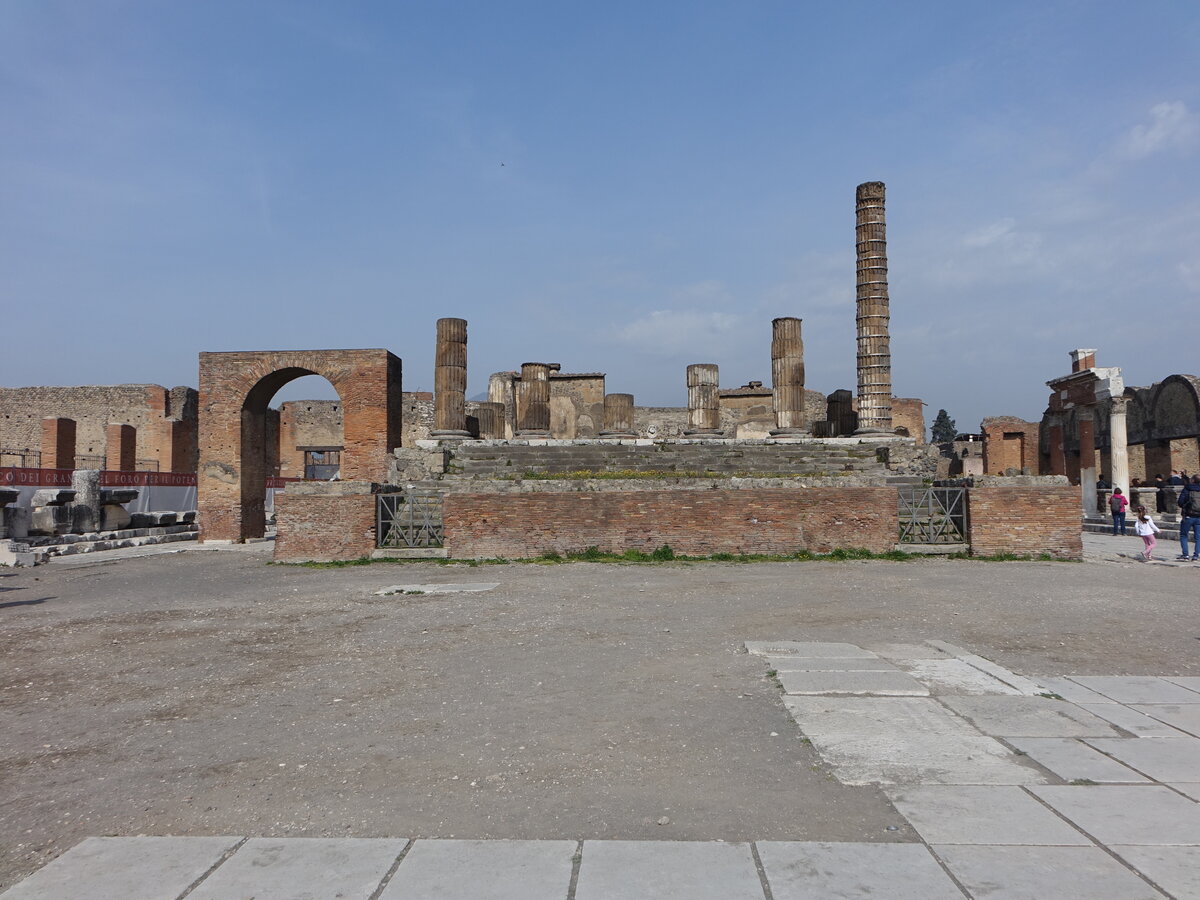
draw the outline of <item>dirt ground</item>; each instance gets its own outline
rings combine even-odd
[[[847,641],[863,645],[944,639],[1024,674],[1200,674],[1200,569],[1093,563],[989,563],[972,561],[513,565],[468,567],[415,563],[328,569],[269,566],[267,553],[194,548],[179,553],[0,572],[0,888],[13,884],[88,835],[207,834],[382,837],[874,840],[913,840],[907,825],[875,787],[844,787],[829,775],[792,723],[760,659],[739,651],[745,639]],[[396,583],[500,582],[492,592],[378,596],[372,592]]]

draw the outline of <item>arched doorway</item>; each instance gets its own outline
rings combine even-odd
[[[265,453],[267,408],[272,398],[286,383],[307,375],[320,375],[331,383],[342,401],[344,448],[340,459],[342,480],[381,481],[387,477],[389,453],[401,444],[402,387],[401,360],[386,350],[256,351],[200,354],[200,457],[198,475],[198,502],[201,540],[242,541],[265,534],[264,502],[266,479]]]

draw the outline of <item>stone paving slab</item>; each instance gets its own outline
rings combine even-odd
[[[940,640],[929,640],[930,645],[945,652],[950,655],[961,660],[1002,681],[1020,692],[1031,696],[1040,693],[1042,689],[1040,685],[1023,676],[1016,674],[992,661]]]
[[[860,738],[840,736],[813,736],[811,740],[839,780],[848,785],[880,784],[885,785],[1012,785],[1044,783],[1047,779],[1040,771],[1022,762],[1023,758],[1016,755],[992,738],[946,735],[909,734]]]
[[[941,698],[941,702],[970,721],[984,733],[1000,737],[1119,737],[1119,733],[1111,724],[1072,704],[1042,697],[1008,696],[951,696]]]
[[[1168,785],[1173,789],[1196,801],[1200,802],[1200,784],[1193,782],[1191,783],[1173,783]]]
[[[1008,743],[1057,776],[1065,781],[1087,780],[1099,783],[1146,783],[1145,777],[1080,741],[1072,738],[1014,738],[1008,739]]]
[[[1090,689],[1066,677],[1048,676],[1037,676],[1038,684],[1047,692],[1056,694],[1067,701],[1079,704],[1115,704],[1116,700]]]
[[[900,661],[900,667],[927,686],[933,695],[1015,695],[1021,693],[1013,687],[961,660],[941,658]]]
[[[1196,737],[1200,737],[1200,706],[1193,704],[1142,704],[1131,706],[1134,710],[1143,713],[1172,727]]]
[[[1200,804],[1183,797],[1166,787],[1154,785],[1120,786],[1101,785],[1097,786],[1033,786],[1028,789],[1079,827],[1104,844],[1157,845],[1200,845]]]
[[[842,735],[865,738],[880,734],[887,735],[920,734],[930,736],[942,735],[981,736],[979,732],[963,719],[948,710],[933,698],[817,697],[785,696],[782,701],[807,736],[824,735]]]
[[[901,671],[895,665],[885,660],[876,658],[817,658],[794,656],[775,656],[766,658],[768,668],[781,672],[897,672]]]
[[[521,841],[503,840],[481,841],[444,839],[416,841],[382,894],[379,900],[456,900],[461,897],[476,900],[562,900],[567,897],[577,845],[575,841]]]
[[[1147,739],[1088,739],[1087,743],[1099,750],[1142,772],[1154,780],[1162,782],[1200,782],[1200,739],[1183,736],[1177,738]]]
[[[1091,846],[1091,841],[1020,788],[1013,786],[962,786],[922,785],[902,788],[885,788],[885,792],[900,812],[907,818],[923,839],[932,844],[1057,845]]]
[[[827,642],[765,641],[745,641],[744,646],[749,653],[764,656],[782,656],[787,655],[814,658],[875,658],[877,655],[852,644]]]
[[[808,671],[780,671],[778,675],[786,693],[793,695],[827,695],[928,696],[927,688],[911,676],[899,671],[888,672],[866,671],[813,672]]]
[[[1139,900],[1160,900],[1165,896],[1097,847],[1023,846],[954,846],[938,845],[933,848],[955,876],[977,897],[993,900]]]
[[[923,643],[901,643],[885,642],[883,643],[870,643],[863,645],[865,649],[893,661],[907,661],[925,659],[931,660],[948,658],[946,653],[938,649]]]
[[[177,897],[220,860],[225,853],[242,841],[240,837],[156,837],[122,838],[90,837],[3,894],[4,900],[63,900],[67,898],[86,898],[90,900],[159,900]]]
[[[752,855],[750,845],[745,843],[687,842],[585,841],[577,886],[576,900],[745,900],[762,900],[765,896]]]
[[[1183,737],[1185,733],[1137,709],[1113,702],[1076,704],[1081,708],[1101,718],[1138,737]],[[1197,727],[1200,727],[1200,707],[1189,705],[1171,707],[1175,709],[1193,709],[1197,715]]]
[[[1200,692],[1200,676],[1166,676],[1166,680],[1189,689],[1193,691]]]
[[[962,900],[964,895],[942,869],[925,846],[920,844],[883,843],[757,842],[757,847],[774,900],[859,900],[871,897],[886,897],[890,900]]]
[[[189,895],[189,900],[227,900],[244,897],[260,900],[302,900],[337,897],[347,900],[368,900],[407,844],[407,840],[295,838],[255,838],[249,840]]]
[[[1118,702],[1128,704],[1177,704],[1200,703],[1200,692],[1190,690],[1163,678],[1146,676],[1071,676],[1071,680],[1105,695]]]
[[[1109,848],[1140,872],[1174,896],[1180,898],[1191,898],[1200,897],[1200,847],[1156,847],[1115,845]]]

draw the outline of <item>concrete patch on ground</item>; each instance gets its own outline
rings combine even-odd
[[[768,641],[745,641],[744,646],[749,653],[762,656],[793,656],[815,658],[875,658],[877,655],[852,644],[831,642],[802,642],[785,640],[772,642]]]
[[[929,692],[920,682],[903,672],[857,671],[819,672],[804,671],[780,671],[778,677],[788,695],[847,695],[902,696],[927,696]]]
[[[897,661],[901,668],[929,687],[931,693],[937,696],[941,695],[1020,694],[1018,690],[961,660],[950,658],[934,659],[914,659]]]
[[[385,596],[397,594],[424,594],[429,593],[436,594],[470,592],[483,592],[492,590],[500,585],[500,583],[473,583],[439,584],[426,583],[424,584],[405,584],[393,585],[374,592],[378,596]]]
[[[1111,724],[1072,704],[1042,697],[1008,696],[975,696],[971,697],[942,697],[942,703],[969,720],[984,733],[1001,737],[1116,737],[1120,734]]]

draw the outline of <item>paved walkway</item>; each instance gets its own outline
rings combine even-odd
[[[1155,551],[1155,559],[1149,563],[1143,563],[1139,558],[1143,548],[1142,540],[1134,534],[1130,525],[1128,535],[1115,537],[1110,534],[1083,533],[1084,562],[1100,562],[1143,565],[1150,569],[1161,567],[1182,567],[1200,569],[1200,563],[1176,560],[1180,550],[1179,540],[1160,538]]]
[[[1200,677],[1024,677],[944,642],[870,645],[750,640],[746,646],[780,682],[786,707],[837,777],[848,784],[880,783],[922,840],[918,843],[556,841],[252,838],[234,836],[89,838],[3,895],[4,900],[44,900],[85,897],[94,900],[359,898],[365,900],[432,898],[587,900],[634,898],[797,900],[808,898],[1121,898],[1200,897]]]

